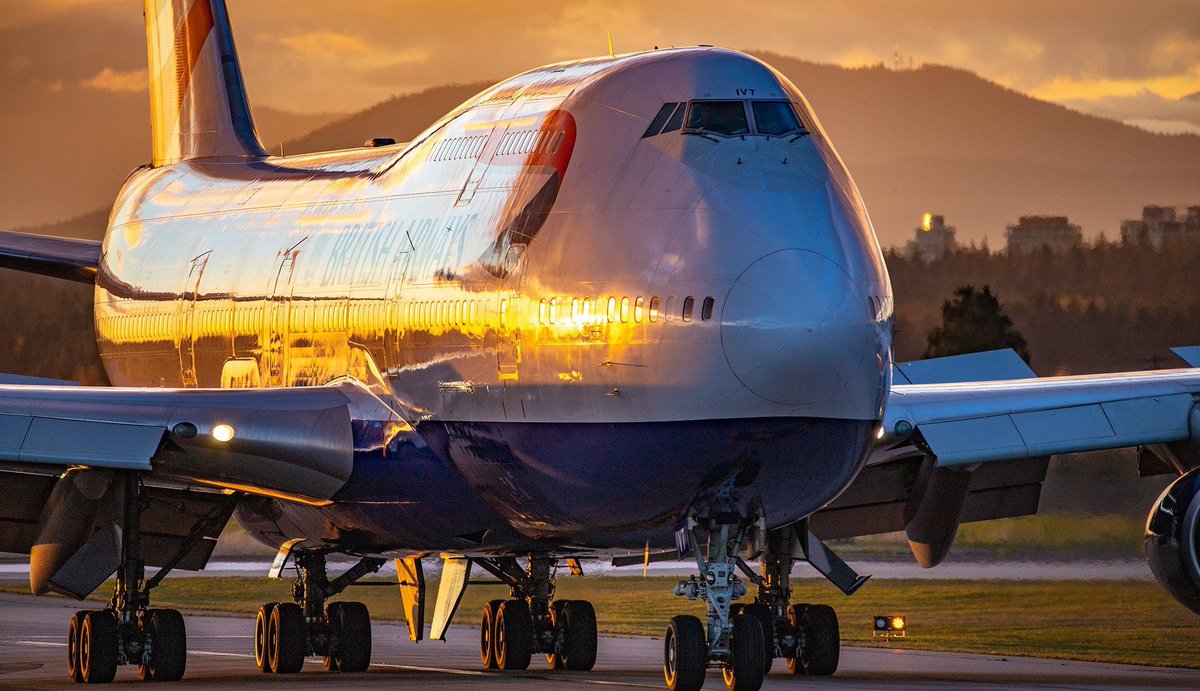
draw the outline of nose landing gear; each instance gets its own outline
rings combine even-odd
[[[664,678],[671,691],[699,691],[707,668],[721,668],[724,682],[730,691],[755,691],[760,688],[775,656],[786,659],[788,673],[828,677],[837,670],[840,644],[837,614],[826,605],[791,604],[790,569],[798,553],[849,596],[866,582],[807,530],[807,522],[768,531],[761,505],[754,501],[747,512],[740,511],[731,482],[726,482],[711,498],[691,513],[676,535],[679,554],[694,554],[700,574],[678,582],[674,594],[708,603],[706,622],[692,616],[676,616],[670,622],[664,640]],[[737,574],[739,570],[759,589],[753,603],[736,603],[748,590]],[[761,559],[761,573],[754,573],[742,556]]]

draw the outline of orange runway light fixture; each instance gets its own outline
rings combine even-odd
[[[883,637],[887,638],[900,637],[906,637],[907,629],[906,617],[897,615],[875,615],[873,619],[872,633],[873,637]]]

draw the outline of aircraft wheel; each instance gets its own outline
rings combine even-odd
[[[840,651],[840,639],[838,619],[834,610],[826,605],[811,605],[804,614],[803,627],[806,642],[801,657],[806,674],[816,676],[828,676],[834,674],[838,666]]]
[[[788,611],[788,623],[799,637],[803,632],[802,626],[805,619],[805,614],[812,605],[805,603],[792,604]],[[799,657],[788,657],[786,660],[786,667],[789,674],[796,675],[806,675],[802,659]]]
[[[83,682],[90,684],[111,682],[115,676],[118,658],[119,630],[116,619],[108,610],[92,610],[84,615],[80,630],[79,659],[80,676]]]
[[[563,647],[562,643],[565,635],[563,627],[564,623],[562,611],[563,606],[569,601],[565,600],[554,600],[551,604],[551,612],[552,624],[555,634],[555,639],[559,648]],[[551,670],[560,670],[565,668],[564,656],[557,652],[553,652],[546,655],[547,664]]]
[[[85,610],[74,613],[71,618],[69,624],[67,647],[67,671],[70,678],[78,684],[83,681],[79,658],[80,644],[80,636],[84,617],[89,613]]]
[[[774,644],[775,640],[774,619],[771,609],[768,605],[760,603],[749,603],[738,607],[738,614],[751,616],[757,619],[762,627],[764,640],[764,675],[769,674],[773,664],[775,648]]]
[[[760,621],[754,615],[734,617],[731,641],[731,657],[723,669],[724,682],[729,691],[757,691],[761,688],[764,676],[763,662],[765,643]]]
[[[664,674],[667,686],[670,691],[698,691],[702,688],[707,667],[707,659],[708,651],[704,626],[698,617],[687,615],[679,615],[672,618],[666,632],[664,640]]]
[[[338,649],[335,657],[337,669],[344,672],[355,673],[366,671],[370,664],[372,643],[370,618],[368,608],[362,602],[343,602],[335,611],[337,619],[330,618],[338,636]]]
[[[256,617],[254,636],[254,652],[256,665],[263,673],[271,673],[270,660],[271,640],[269,636],[269,625],[273,610],[280,603],[265,603],[260,608]]]
[[[186,629],[182,616],[178,611],[169,609],[156,609],[147,611],[142,614],[143,629],[150,643],[149,659],[138,665],[138,674],[141,679],[167,682],[180,680],[185,673],[187,652]]]
[[[513,599],[502,602],[496,613],[494,638],[495,652],[495,661],[498,669],[505,671],[520,671],[528,668],[532,655],[533,639],[532,622],[528,607],[524,600]]]
[[[565,602],[562,608],[563,631],[564,637],[562,648],[563,663],[567,670],[588,671],[593,668],[596,660],[598,637],[595,610],[589,601],[573,600]]]
[[[269,666],[272,673],[281,674],[298,673],[302,668],[305,656],[306,632],[302,609],[294,603],[279,603],[272,610],[267,629]]]
[[[497,669],[495,638],[497,613],[504,600],[491,600],[484,606],[481,618],[480,631],[480,650],[482,663],[486,669]]]

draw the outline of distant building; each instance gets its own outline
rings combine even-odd
[[[1035,252],[1046,246],[1054,253],[1064,253],[1082,244],[1082,233],[1079,226],[1071,223],[1066,216],[1022,216],[1017,224],[1007,226],[1007,251],[1011,254],[1021,254]]]
[[[1131,244],[1147,242],[1156,248],[1161,247],[1164,241],[1191,238],[1200,238],[1200,206],[1187,207],[1186,214],[1182,219],[1178,217],[1176,208],[1165,206],[1145,206],[1141,220],[1132,219],[1123,221],[1121,225],[1121,235],[1123,242]]]
[[[942,215],[927,213],[922,218],[922,224],[915,230],[915,237],[906,244],[904,254],[910,257],[917,258],[927,263],[941,258],[948,252],[957,248],[956,235],[956,228],[952,226],[947,226]]]

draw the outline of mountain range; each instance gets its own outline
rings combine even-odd
[[[1156,134],[1112,120],[1091,116],[1011,90],[964,70],[936,65],[897,70],[883,67],[846,68],[771,54],[758,55],[791,79],[806,96],[859,185],[883,246],[899,245],[913,235],[923,212],[942,213],[965,242],[988,240],[994,248],[1002,245],[1005,226],[1024,214],[1067,215],[1090,236],[1116,237],[1121,219],[1138,217],[1144,204],[1200,205],[1200,136]],[[2,195],[0,225],[13,220],[51,222],[36,231],[98,238],[103,232],[103,212],[92,212],[70,221],[57,221],[109,203],[128,170],[146,158],[148,143],[144,97],[140,106],[109,104],[77,122],[74,138],[62,138],[35,152],[26,137],[5,137],[0,143],[0,190],[8,191],[12,180],[53,186],[59,203],[34,212],[20,195]],[[390,99],[363,111],[345,116],[298,115],[255,109],[260,131],[273,153],[281,144],[286,154],[357,146],[370,137],[411,138],[448,110],[488,85],[478,83],[439,87]]]

